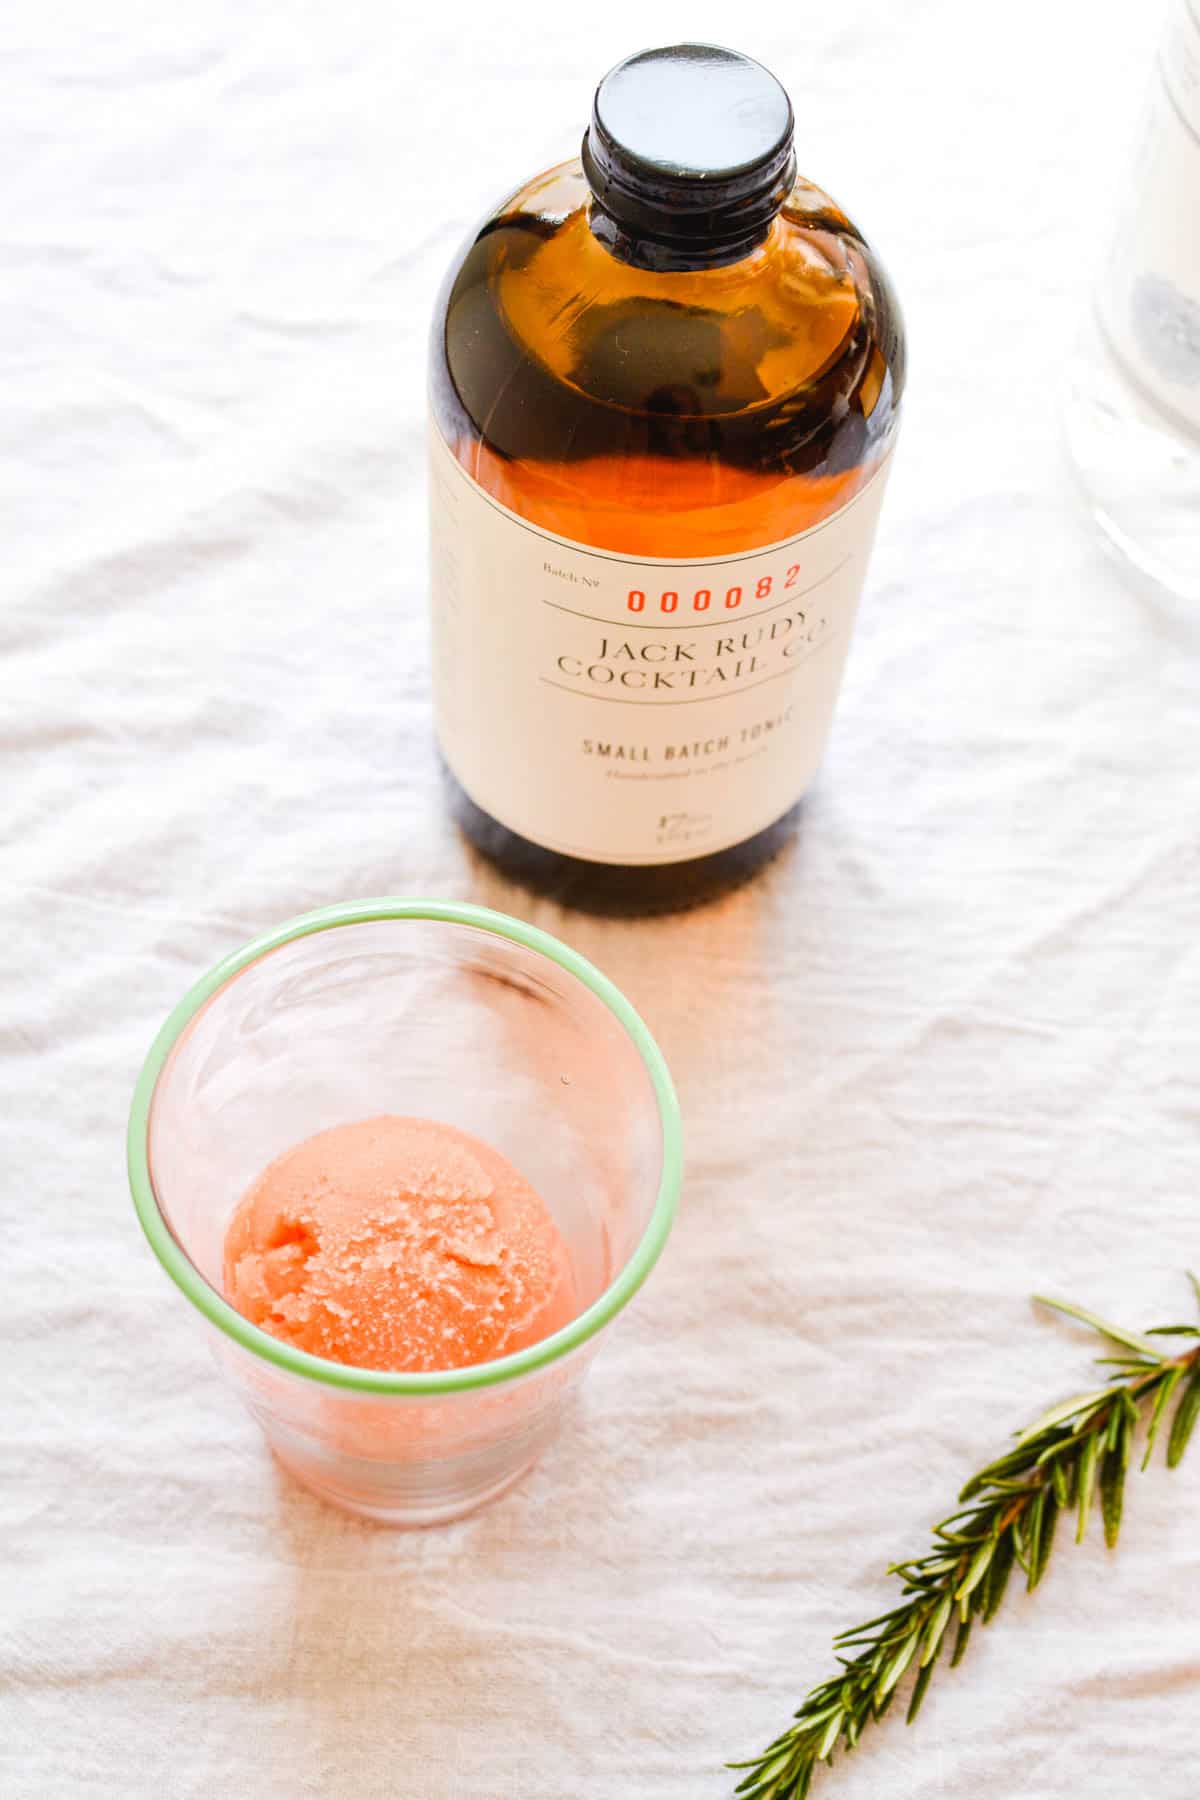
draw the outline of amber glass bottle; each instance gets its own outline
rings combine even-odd
[[[436,724],[456,814],[469,839],[510,874],[572,905],[644,912],[693,903],[744,878],[782,843],[827,736],[882,493],[903,381],[902,324],[885,274],[861,235],[825,194],[795,176],[792,109],[780,84],[754,61],[712,46],[684,45],[631,57],[602,81],[581,157],[528,181],[477,230],[447,278],[433,325],[431,455],[433,648]]]

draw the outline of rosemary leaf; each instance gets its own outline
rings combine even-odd
[[[911,1724],[918,1714],[927,1688],[934,1672],[934,1664],[931,1662],[922,1667],[913,1688],[906,1716],[906,1724]]]
[[[976,1553],[968,1567],[967,1572],[954,1597],[960,1601],[971,1594],[983,1578],[994,1554],[996,1546],[995,1539],[988,1539]]]
[[[957,1667],[965,1655],[972,1628],[972,1621],[968,1619],[960,1622],[957,1630],[955,1644],[950,1667]]]
[[[1015,1546],[1012,1531],[1001,1535],[995,1554],[989,1567],[981,1613],[983,1623],[988,1623],[1001,1605],[1015,1558]]]
[[[1044,1515],[1040,1539],[1038,1562],[1032,1587],[1036,1587],[1043,1578],[1052,1552],[1059,1511],[1059,1505],[1053,1493],[1049,1491],[1046,1495]]]
[[[1085,1533],[1093,1495],[1096,1469],[1100,1446],[1098,1438],[1092,1437],[1084,1445],[1080,1461],[1077,1485],[1079,1496],[1076,1542],[1081,1543]]]
[[[1066,1508],[1071,1505],[1068,1465],[1057,1456],[1049,1463],[1052,1486],[1056,1501],[1060,1507]]]
[[[1173,1366],[1164,1373],[1157,1387],[1148,1428],[1145,1451],[1141,1467],[1144,1472],[1149,1465],[1160,1425],[1174,1393],[1185,1372],[1181,1366]]]
[[[823,1761],[827,1758],[835,1743],[840,1732],[845,1715],[843,1708],[833,1712],[816,1752],[816,1761]]]
[[[1168,1442],[1167,1461],[1169,1467],[1174,1468],[1179,1464],[1185,1452],[1200,1409],[1200,1361],[1195,1361],[1174,1417]]]
[[[1118,1538],[1122,1513],[1125,1464],[1120,1448],[1106,1450],[1101,1463],[1100,1480],[1101,1509],[1105,1540],[1110,1549],[1116,1546]]]
[[[1034,1295],[1035,1301],[1088,1325],[1102,1336],[1155,1359],[1158,1355],[1157,1347],[1146,1337],[1113,1325],[1087,1310],[1046,1296]]]
[[[1048,1411],[1038,1420],[1019,1435],[1017,1447],[1028,1446],[1031,1440],[1050,1428],[1072,1419],[1076,1414],[1091,1413],[1109,1398],[1109,1389],[1101,1389],[1061,1403]]]
[[[948,1593],[943,1596],[936,1610],[932,1615],[925,1630],[921,1659],[923,1669],[931,1666],[939,1653],[946,1628],[950,1618],[953,1604],[952,1596]]]
[[[888,1697],[909,1665],[918,1647],[919,1639],[914,1636],[908,1638],[900,1650],[892,1659],[877,1685],[877,1694],[880,1702]]]

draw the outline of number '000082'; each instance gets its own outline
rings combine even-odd
[[[671,614],[681,610],[701,613],[713,606],[722,604],[721,597],[708,587],[695,589],[689,601],[677,590],[663,590],[655,601],[649,600],[645,590],[631,589],[627,596],[627,609],[634,613],[644,612],[649,604],[652,609],[664,614]],[[744,595],[743,585],[732,585],[726,589],[723,598],[723,609],[733,610],[741,605]],[[770,596],[774,583],[773,576],[765,575],[757,579],[753,591],[753,598],[764,599]],[[792,588],[799,573],[799,565],[792,565],[787,571],[784,588]]]
[[[664,590],[655,601],[652,597],[649,603],[652,609],[664,614],[674,613],[680,609],[699,613],[707,611],[712,605],[722,605],[722,597],[708,588],[699,588],[688,598],[676,590]],[[634,589],[629,591],[627,598],[627,609],[635,614],[646,610],[648,602],[646,592]],[[724,609],[735,610],[743,600],[743,589],[739,584],[726,589],[723,598]],[[759,582],[757,591],[760,598],[770,591],[770,577],[765,577]]]

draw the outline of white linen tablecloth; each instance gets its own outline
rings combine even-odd
[[[1150,66],[1155,9],[846,0],[834,8],[486,8],[115,5],[10,5],[0,19],[0,360],[3,1308],[0,1312],[0,1792],[9,1800],[58,1795],[717,1800],[732,1788],[722,1760],[761,1747],[829,1666],[832,1633],[893,1603],[886,1562],[919,1549],[964,1476],[1046,1403],[1089,1383],[1090,1339],[1035,1316],[1027,1296],[1047,1287],[1143,1326],[1187,1312],[1183,1267],[1199,1264],[1198,622],[1135,593],[1105,560],[1076,508],[1058,447],[1057,398]],[[795,96],[800,160],[876,238],[904,298],[913,349],[907,417],[835,737],[797,843],[755,886],[694,915],[634,925],[565,914],[510,887],[470,856],[443,817],[430,748],[424,608],[423,360],[433,289],[468,224],[509,184],[575,149],[599,74],[633,47],[684,35],[736,42],[774,67]],[[522,913],[598,960],[642,1009],[678,1076],[690,1152],[681,1216],[665,1261],[596,1364],[579,1419],[521,1488],[479,1516],[426,1534],[388,1534],[325,1510],[278,1473],[139,1235],[124,1187],[122,1130],[135,1071],[161,1018],[198,972],[267,924],[321,903],[391,890],[469,897]],[[916,1730],[891,1717],[813,1790],[840,1799],[1195,1800],[1200,1677],[1200,1453],[1179,1472],[1132,1476],[1120,1552],[1062,1541],[1042,1593],[1015,1597],[958,1671],[940,1673]]]

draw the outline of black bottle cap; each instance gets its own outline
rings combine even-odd
[[[584,172],[600,207],[625,235],[677,251],[681,265],[706,260],[705,251],[723,259],[760,239],[794,183],[793,112],[785,89],[764,67],[739,53],[707,44],[683,44],[640,52],[615,66],[600,83],[582,153]]]

